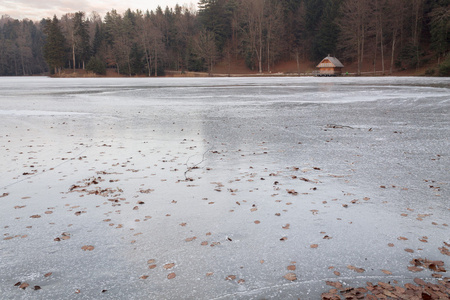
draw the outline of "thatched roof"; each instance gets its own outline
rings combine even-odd
[[[331,57],[329,54],[327,57],[323,59],[319,65],[317,65],[317,68],[328,68],[333,67],[342,68],[345,66],[335,57]]]

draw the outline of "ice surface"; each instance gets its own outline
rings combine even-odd
[[[450,268],[450,259],[437,249],[450,241],[449,180],[450,78],[260,78],[56,79],[34,78],[0,78],[0,149],[2,156],[0,167],[0,296],[6,299],[316,299],[331,287],[324,284],[329,279],[353,286],[370,281],[410,282],[416,276],[431,281],[431,270],[413,274],[407,268],[414,257],[441,260]],[[297,273],[297,281],[289,281],[282,277],[289,272]],[[23,290],[13,285],[18,282],[27,282],[31,287]],[[362,274],[349,269],[348,264],[365,269]],[[82,251],[84,245],[95,246],[93,251]],[[296,271],[287,271],[288,265],[296,265]],[[168,262],[176,265],[170,269],[163,268]],[[31,289],[35,284],[43,289],[36,291]],[[169,273],[176,273],[176,278],[168,279]],[[382,269],[391,271],[392,275],[383,274]],[[234,274],[236,279],[224,280]]]

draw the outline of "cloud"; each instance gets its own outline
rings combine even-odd
[[[56,14],[59,17],[67,13],[73,13],[79,11],[84,11],[88,16],[93,10],[104,16],[106,12],[110,11],[114,9],[121,13],[129,8],[133,10],[139,9],[144,11],[148,9],[153,10],[159,5],[164,8],[165,6],[174,7],[177,3],[182,4],[196,3],[196,0],[131,0],[127,1],[119,0],[98,0],[94,1],[84,0],[25,0],[0,0],[0,15],[8,15],[13,18],[18,19],[22,19],[26,18],[37,21],[43,18],[51,17]]]

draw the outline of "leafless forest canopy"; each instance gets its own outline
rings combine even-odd
[[[154,11],[128,10],[122,13],[112,9],[104,17],[95,12],[89,13],[81,11],[39,20],[17,20],[3,15],[0,20],[0,76],[41,74],[46,72],[57,73],[62,69],[86,69],[103,75],[108,68],[124,75],[140,75],[157,76],[164,75],[165,70],[212,72],[218,61],[228,66],[241,64],[256,72],[270,72],[272,67],[281,61],[296,61],[298,66],[302,61],[318,61],[328,54],[334,55],[343,61],[355,63],[359,74],[363,65],[380,65],[380,71],[387,74],[402,68],[416,68],[436,60],[442,76],[450,69],[449,52],[450,30],[450,0],[200,0],[197,10],[179,6],[172,8],[158,8]]]

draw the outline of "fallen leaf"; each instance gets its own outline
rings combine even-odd
[[[313,244],[309,246],[311,247],[309,248],[318,248],[318,244]]]
[[[167,277],[170,281],[170,279],[174,279],[176,276],[176,274],[174,273],[170,273],[170,275],[169,273]]]
[[[419,268],[415,266],[409,266],[408,269],[409,271],[414,272],[419,272],[424,270],[421,268]]]
[[[236,278],[236,276],[234,275],[230,275],[226,277],[225,280],[229,281],[237,279]]]
[[[44,277],[48,277],[52,275],[52,272],[48,272],[50,273],[46,273],[44,276]]]
[[[255,224],[259,224],[262,223],[258,220],[255,220],[254,222]]]
[[[196,237],[193,237],[185,239],[186,242],[190,242],[198,238]]]
[[[34,286],[33,289],[36,290],[41,290],[41,287],[39,286]]]
[[[94,250],[94,246],[90,245],[86,245],[80,248],[85,251],[90,251]]]
[[[326,281],[326,284],[330,286],[334,287],[338,289],[341,289],[343,286],[340,282]]]
[[[205,274],[207,275],[205,276],[211,276],[215,273],[211,272],[209,272]]]
[[[154,269],[158,266],[155,264],[151,264],[153,265],[149,265],[149,269]]]
[[[237,283],[240,284],[246,283],[245,282],[245,280],[243,279],[239,279]]]
[[[170,263],[166,264],[162,267],[167,270],[168,269],[170,269],[174,267],[175,265],[175,263]]]
[[[286,273],[288,274],[284,275],[284,278],[290,281],[293,281],[297,280],[297,277],[295,273]]]
[[[283,237],[279,240],[281,241],[285,241],[289,238],[286,237]]]
[[[414,253],[414,250],[412,249],[407,248],[403,250],[407,251],[406,252],[410,253]]]
[[[296,266],[294,265],[289,265],[287,268],[287,270],[291,271],[295,271],[296,270]]]
[[[25,283],[20,284],[19,288],[24,289],[25,289],[30,286],[29,285],[29,284],[25,282]]]
[[[30,218],[41,218],[41,216],[39,215],[34,215],[30,216]]]
[[[336,271],[332,272],[337,276],[340,276],[342,274],[340,272]]]
[[[285,224],[287,225],[281,227],[284,229],[289,229],[290,228],[290,224]]]
[[[142,275],[140,278],[140,279],[144,279],[144,280],[148,278],[150,276],[146,275]]]
[[[381,271],[385,274],[388,275],[392,275],[392,272],[391,272],[387,270],[382,269]]]
[[[389,243],[388,246],[390,247],[394,247],[394,244],[393,243]]]

